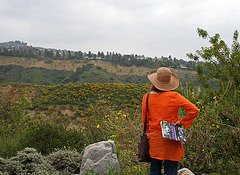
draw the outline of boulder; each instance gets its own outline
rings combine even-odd
[[[178,171],[178,175],[194,175],[194,173],[190,171],[190,170],[186,168],[183,168]]]
[[[99,174],[100,175],[105,175],[107,171],[113,171],[119,173],[120,168],[119,163],[116,152],[114,150],[115,145],[114,141],[101,141],[103,142],[98,142],[90,145],[85,148],[84,153],[82,159],[80,174],[81,175],[83,175],[85,171],[92,169],[94,172],[98,172]]]

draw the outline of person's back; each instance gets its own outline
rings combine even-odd
[[[171,91],[178,88],[179,82],[176,76],[167,68],[159,68],[157,72],[147,76],[153,85],[152,90],[149,96],[148,103],[146,104],[147,93],[144,95],[142,103],[142,116],[143,124],[145,120],[146,106],[148,105],[147,120],[147,129],[149,145],[149,151],[151,159],[151,163],[150,174],[152,175],[157,174],[161,174],[161,167],[163,159],[164,163],[165,174],[177,174],[178,164],[179,159],[184,157],[183,147],[181,142],[163,138],[160,123],[161,121],[165,121],[183,126],[189,128],[199,111],[197,107],[178,93]],[[187,111],[187,115],[180,120],[178,113],[180,107],[185,109]]]
[[[167,92],[155,93],[150,93],[149,97],[148,106],[148,128],[150,129],[154,129],[161,130],[160,125],[159,126],[160,121],[166,121],[172,123],[179,121],[179,118],[178,111],[180,107],[185,109],[188,113],[180,122],[184,127],[189,128],[194,118],[195,118],[199,111],[197,107],[185,98],[178,93],[177,92],[169,91],[165,91]],[[142,104],[144,114],[146,111],[146,105],[145,101],[147,93],[143,98],[143,104]]]

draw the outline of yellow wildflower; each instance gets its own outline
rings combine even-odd
[[[216,99],[216,95],[215,97],[212,98],[215,99]]]
[[[215,103],[218,103],[218,101],[215,101]]]
[[[219,128],[221,126],[218,125],[215,127]]]
[[[201,104],[201,102],[196,102],[196,104]]]
[[[118,118],[119,117],[116,117],[116,121]]]
[[[97,128],[101,127],[99,126],[101,125],[97,125]]]
[[[215,124],[212,124],[212,126],[215,126]]]
[[[125,113],[124,115],[123,113],[123,117],[126,117]]]

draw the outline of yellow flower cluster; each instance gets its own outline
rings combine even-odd
[[[220,128],[220,126],[215,124],[212,124],[213,127],[217,126],[216,127],[216,128]]]
[[[130,107],[134,109],[138,108],[140,106],[143,95],[148,91],[150,87],[146,84],[131,84],[103,83],[78,83],[74,84],[70,83],[66,85],[61,84],[54,86],[45,86],[43,91],[36,95],[42,98],[35,99],[38,104],[60,104],[58,105],[66,104],[70,104],[81,105],[86,106],[93,103],[99,103],[118,106],[119,108]]]

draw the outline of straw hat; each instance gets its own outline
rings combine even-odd
[[[176,89],[179,85],[179,80],[176,75],[172,73],[170,69],[166,67],[162,67],[158,69],[157,72],[153,73],[149,75],[148,74],[148,78],[155,87],[160,90],[164,91],[168,91]]]

